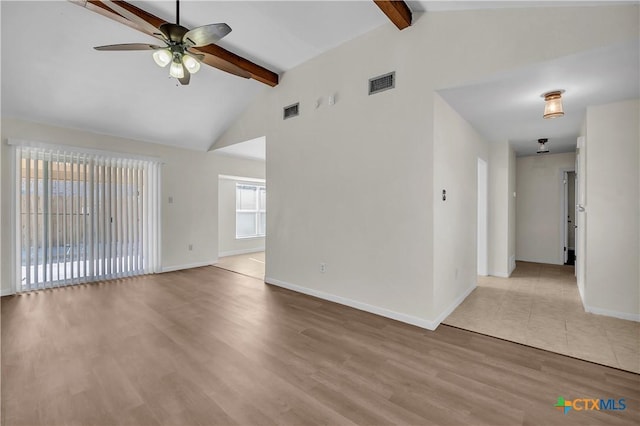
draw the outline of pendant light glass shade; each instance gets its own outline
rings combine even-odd
[[[170,75],[175,78],[179,79],[184,78],[184,69],[182,63],[177,61],[173,61],[171,64],[170,69]]]
[[[559,90],[557,91],[549,92],[544,94],[543,96],[545,100],[545,106],[543,116],[544,119],[555,118],[564,116],[561,94],[565,91],[563,90]]]
[[[200,68],[200,64],[198,60],[197,60],[193,57],[187,54],[186,54],[182,56],[182,61],[184,65],[191,74],[194,74],[198,72]]]
[[[163,67],[167,66],[171,61],[172,60],[172,56],[171,52],[167,49],[158,49],[152,55],[154,60],[158,66]]]

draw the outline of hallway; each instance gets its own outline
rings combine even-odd
[[[443,323],[449,325],[605,365],[640,373],[640,323],[588,313],[584,311],[577,287],[572,267],[524,262],[519,262],[513,274],[509,279],[487,276],[478,277],[478,286],[467,298]]]

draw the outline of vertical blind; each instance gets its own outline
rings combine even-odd
[[[118,278],[159,271],[159,184],[160,164],[153,161],[117,158],[96,154],[91,154],[52,149],[16,146],[17,197],[16,202],[17,250],[19,262],[20,279],[17,292],[77,284],[102,279]]]

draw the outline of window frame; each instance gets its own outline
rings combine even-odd
[[[266,217],[266,185],[262,183],[236,182],[236,200],[235,223],[235,236],[236,240],[242,240],[260,238],[266,238],[266,222],[263,230],[260,222],[260,218],[263,213]],[[255,208],[251,209],[242,209],[238,208],[238,202],[239,192],[240,188],[255,189],[256,195]],[[238,230],[238,215],[250,213],[254,215],[255,234],[249,235],[239,235]],[[265,196],[265,205],[262,206],[260,192],[264,190]]]

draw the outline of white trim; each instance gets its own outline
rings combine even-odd
[[[534,263],[539,263],[551,265],[564,265],[564,263],[551,260],[551,259],[530,258],[519,258],[515,260],[518,261]]]
[[[15,293],[16,292],[12,289],[0,289],[0,297],[5,296],[14,295]]]
[[[561,204],[560,213],[561,217],[560,224],[561,245],[560,250],[560,264],[565,265],[568,258],[568,225],[567,221],[568,211],[568,172],[575,172],[575,165],[572,167],[563,167],[559,169],[560,178],[560,184]],[[564,250],[566,246],[566,251]]]
[[[499,272],[492,272],[488,275],[491,276],[503,278],[509,278],[510,276],[510,275],[505,273]]]
[[[219,252],[218,256],[219,258],[224,257],[237,255],[253,253],[261,252],[265,251],[265,247],[263,245],[262,247],[246,249],[234,250],[222,252]],[[263,238],[265,237],[261,237],[259,238]]]
[[[157,157],[147,156],[129,153],[86,148],[74,145],[70,145],[54,143],[17,139],[15,138],[8,138],[6,143],[10,146],[16,146],[47,149],[56,149],[73,151],[75,153],[99,155],[103,155],[117,158],[139,160],[165,164],[161,158]]]
[[[181,270],[215,265],[219,261],[216,259],[202,262],[198,262],[189,264],[169,266],[167,267],[162,267],[161,273],[171,272]]]
[[[627,313],[615,311],[589,306],[585,304],[584,307],[586,312],[592,313],[594,314],[612,317],[631,321],[640,322],[640,314]]]
[[[515,255],[513,255],[509,257],[509,271],[508,275],[511,276],[511,275],[516,268],[516,260]]]
[[[448,308],[444,309],[434,322],[436,325],[436,327],[440,325],[470,294],[477,286],[477,283],[474,282],[468,289],[451,303]]]
[[[371,305],[361,302],[339,296],[308,288],[278,280],[273,278],[265,277],[264,282],[268,284],[284,288],[300,293],[312,296],[329,301],[388,318],[429,330],[435,330],[439,323],[425,319],[397,312],[380,307]]]
[[[582,286],[578,285],[577,286],[579,293],[584,310],[587,311],[587,306],[585,302],[585,298],[584,293]]]
[[[11,210],[11,239],[12,243],[11,258],[12,269],[10,270],[11,284],[10,290],[14,295],[17,291],[21,278],[21,231],[19,222],[21,205],[17,201],[17,197],[21,190],[20,161],[18,150],[14,147],[10,147],[12,157],[11,168],[11,174],[14,180],[11,193],[11,204],[13,208]]]
[[[477,161],[477,227],[476,231],[477,237],[477,275],[487,276],[489,268],[489,252],[488,241],[489,237],[488,226],[488,220],[489,216],[488,211],[488,162],[478,156]]]
[[[226,175],[220,174],[218,179],[237,181],[245,182],[258,183],[266,183],[266,179],[257,178],[243,177],[230,175]]]

